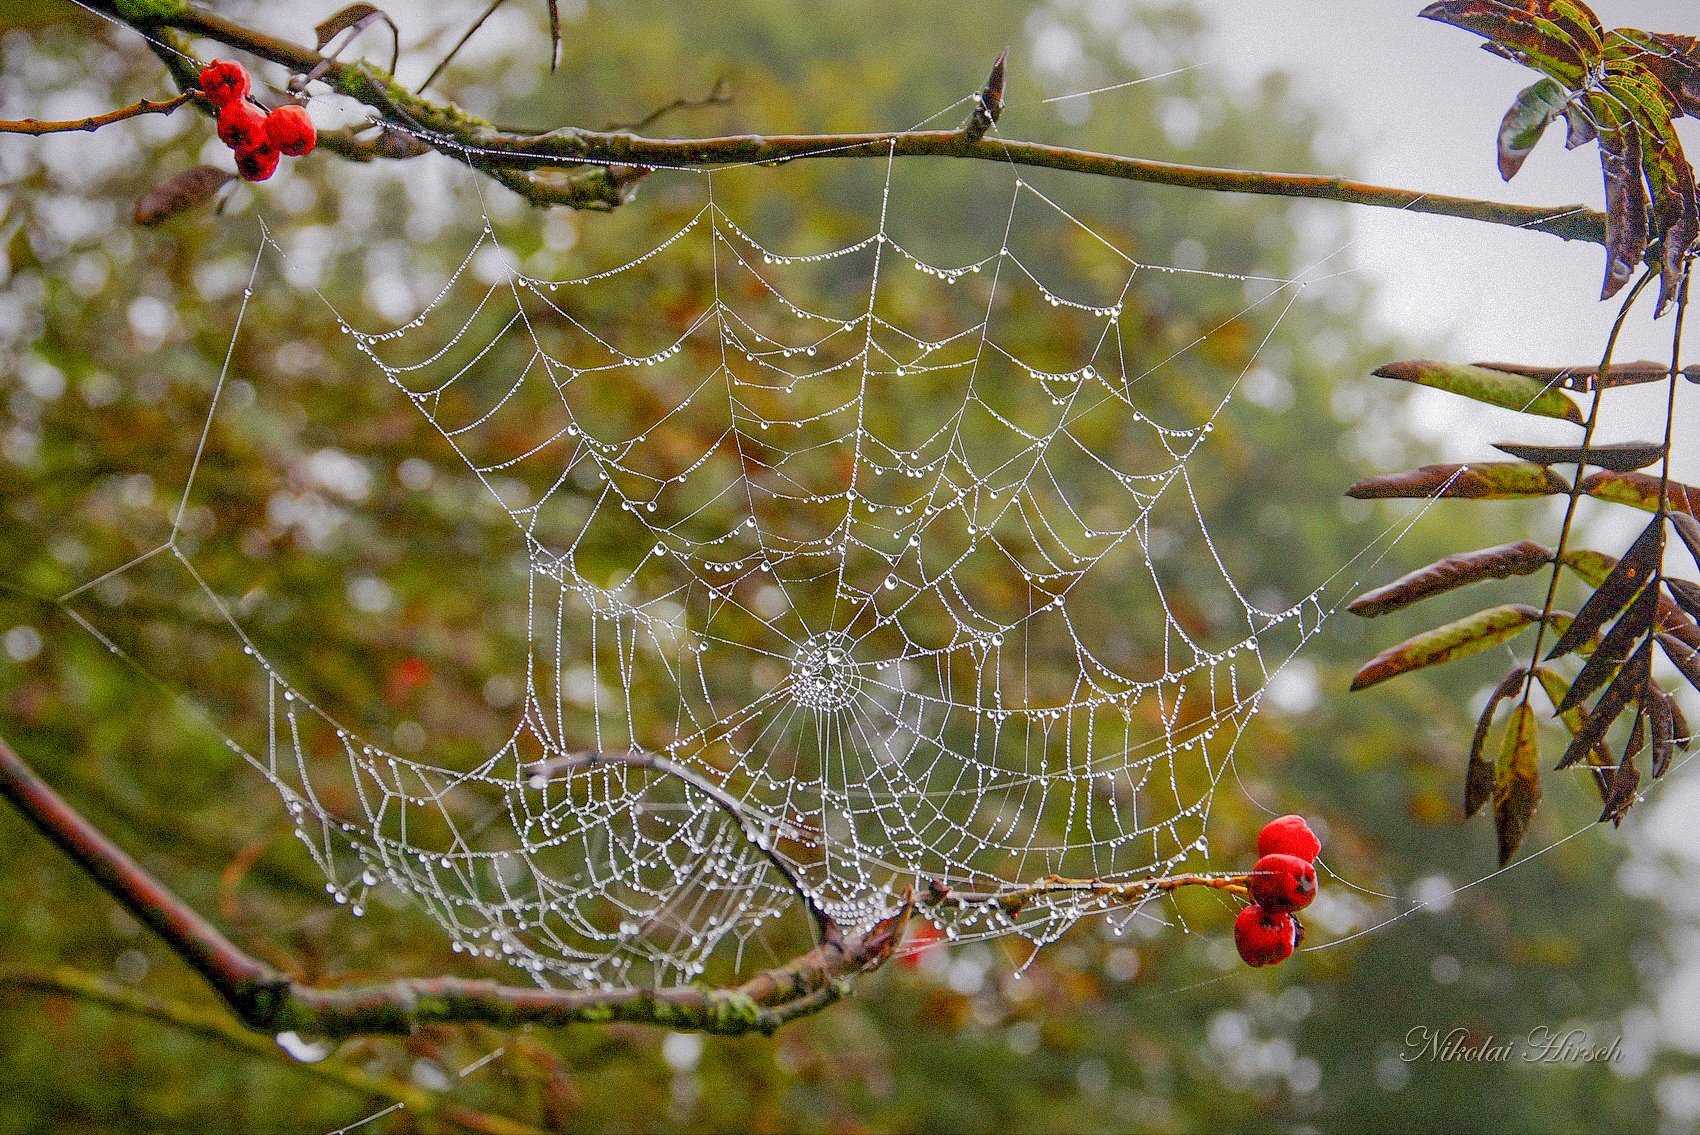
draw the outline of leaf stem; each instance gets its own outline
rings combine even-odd
[[[1583,489],[1586,460],[1600,421],[1602,404],[1607,387],[1604,382],[1596,382],[1593,388],[1579,453],[1553,558],[1552,568],[1540,618],[1536,625],[1529,672],[1525,680],[1521,705],[1529,704],[1546,632],[1556,601],[1564,561]],[[1635,283],[1621,304],[1608,335],[1598,373],[1608,375],[1619,339],[1634,304],[1658,273],[1654,268],[1647,268]]]

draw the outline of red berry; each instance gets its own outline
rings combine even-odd
[[[1257,849],[1260,856],[1277,853],[1289,854],[1310,862],[1315,860],[1321,849],[1320,841],[1302,816],[1293,814],[1283,816],[1269,822],[1262,828],[1257,839]]]
[[[266,144],[265,114],[247,101],[235,101],[221,107],[217,120],[217,135],[222,142],[234,150],[239,151]]]
[[[1316,871],[1312,864],[1296,856],[1284,853],[1263,855],[1256,863],[1248,880],[1249,889],[1256,904],[1274,911],[1290,912],[1305,908],[1314,900],[1318,887]]]
[[[311,152],[316,142],[316,129],[305,108],[295,104],[287,104],[272,109],[266,117],[265,126],[267,140],[271,146],[286,156],[301,157]]]
[[[1296,919],[1286,912],[1269,910],[1259,905],[1251,905],[1241,910],[1234,923],[1235,944],[1242,959],[1248,964],[1255,967],[1279,963],[1292,955],[1303,934],[1302,928]]]
[[[246,180],[253,182],[263,181],[271,177],[277,170],[280,160],[280,153],[263,142],[257,145],[236,149],[236,164],[239,174]]]
[[[198,79],[199,87],[208,98],[221,107],[240,100],[246,96],[250,88],[250,81],[246,70],[237,62],[226,60],[215,60],[201,70]]]

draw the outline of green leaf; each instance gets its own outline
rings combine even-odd
[[[1520,92],[1503,116],[1498,135],[1498,166],[1503,179],[1509,181],[1517,174],[1527,157],[1553,120],[1564,114],[1571,97],[1562,86],[1550,78],[1543,78]]]
[[[1524,540],[1479,550],[1450,555],[1357,598],[1348,605],[1348,611],[1363,617],[1375,617],[1477,581],[1528,575],[1551,563],[1552,549],[1531,541]]]
[[[1540,620],[1541,613],[1536,607],[1520,604],[1508,604],[1487,609],[1421,633],[1380,653],[1364,665],[1355,675],[1350,687],[1353,691],[1364,689],[1405,673],[1476,654],[1509,640]]]
[[[1467,464],[1436,464],[1409,471],[1370,478],[1356,483],[1347,490],[1347,495],[1359,499],[1448,498],[1471,499],[1513,499],[1554,495],[1568,491],[1568,484],[1544,466],[1521,462],[1479,462]]]
[[[1496,767],[1493,792],[1495,826],[1498,839],[1499,861],[1502,866],[1512,858],[1523,839],[1541,796],[1537,741],[1537,727],[1533,707],[1524,702],[1513,710]]]
[[[1602,471],[1585,477],[1580,486],[1583,492],[1598,499],[1627,505],[1646,511],[1656,511],[1659,495],[1660,477],[1636,472],[1624,473]],[[1700,488],[1673,481],[1667,486],[1667,498],[1671,508],[1694,517],[1700,517]]]
[[[1411,360],[1387,364],[1374,371],[1375,375],[1439,389],[1492,405],[1534,415],[1557,418],[1579,424],[1584,422],[1584,415],[1572,400],[1546,380],[1531,375],[1500,371],[1477,365],[1421,360]]]

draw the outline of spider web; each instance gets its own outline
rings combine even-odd
[[[429,736],[415,757],[345,724],[349,707],[299,681],[247,628],[236,581],[211,582],[179,536],[218,419],[245,313],[263,271],[291,272],[291,252],[265,225],[170,539],[105,578],[157,557],[217,616],[256,679],[260,722],[214,718],[227,744],[275,786],[336,901],[360,915],[380,886],[406,892],[464,950],[574,985],[694,978],[723,950],[740,963],[751,937],[806,899],[843,927],[864,929],[928,886],[995,890],[1058,875],[1120,881],[1206,863],[1210,802],[1273,676],[1323,625],[1329,580],[1294,601],[1254,602],[1214,541],[1193,479],[1217,421],[1307,280],[1143,263],[1009,167],[996,193],[975,200],[979,248],[929,252],[928,217],[960,205],[901,175],[891,149],[876,165],[873,230],[814,248],[772,248],[715,199],[739,170],[689,171],[701,202],[677,232],[606,267],[564,280],[527,276],[485,209],[479,236],[409,320],[383,329],[359,328],[319,294],[342,328],[327,364],[349,380],[388,383],[511,523],[513,560],[443,565],[444,573],[513,571],[528,647],[510,666],[523,690],[506,739],[471,753],[455,736]],[[950,938],[1018,933],[1040,945],[1113,900],[1076,891],[1037,896],[1023,905],[928,909]],[[661,771],[582,760],[585,751],[664,757],[736,801],[740,819],[699,787]],[[1220,311],[1180,343],[1165,342],[1137,312]],[[1193,366],[1220,331],[1256,327],[1242,364]]]

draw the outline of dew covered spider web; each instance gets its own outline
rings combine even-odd
[[[809,902],[843,928],[864,928],[898,908],[906,894],[1029,886],[1052,875],[1118,881],[1208,866],[1206,830],[1213,797],[1274,676],[1322,627],[1338,577],[1274,602],[1244,590],[1230,565],[1258,551],[1218,547],[1197,484],[1216,425],[1308,279],[1146,263],[1014,169],[992,165],[994,187],[967,200],[939,194],[887,150],[828,176],[867,198],[868,230],[783,248],[762,239],[763,218],[721,206],[734,178],[777,178],[777,170],[659,171],[694,194],[694,212],[665,239],[609,257],[579,248],[584,273],[554,280],[526,274],[490,216],[446,278],[407,280],[422,302],[399,326],[360,326],[310,287],[293,285],[290,242],[264,225],[170,540],[117,572],[149,562],[211,611],[253,687],[246,707],[206,707],[225,741],[277,790],[336,901],[361,914],[379,888],[406,893],[463,951],[509,961],[542,982],[580,985],[692,979],[721,954],[738,961],[761,928]],[[505,517],[506,556],[439,564],[444,580],[506,574],[526,649],[496,664],[521,690],[506,737],[477,749],[439,728],[408,753],[351,724],[356,708],[302,679],[251,631],[241,576],[211,579],[178,531],[205,487],[209,440],[244,411],[224,396],[249,303],[273,287],[336,314],[323,365],[347,383],[380,383],[428,424],[434,450]],[[1036,895],[1018,907],[940,904],[926,910],[951,937],[1019,934],[1040,945],[1113,900],[1078,890]],[[946,247],[928,229],[940,210],[971,210],[977,247]],[[1161,319],[1190,310],[1209,314],[1177,342],[1162,337]],[[659,757],[662,768],[586,760],[587,752]],[[1237,335],[1232,365],[1201,363]]]

